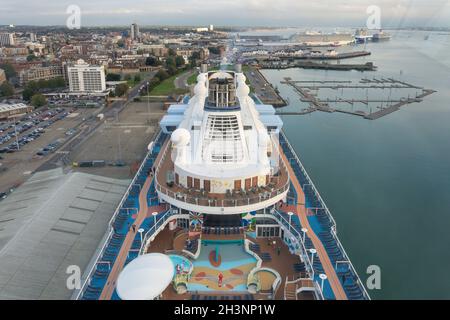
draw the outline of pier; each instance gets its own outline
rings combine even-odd
[[[336,63],[316,62],[308,60],[304,61],[297,61],[291,62],[284,64],[279,64],[270,62],[260,63],[261,67],[267,69],[284,69],[293,68],[314,69],[325,70],[348,71],[354,70],[359,71],[376,71],[377,68],[372,62],[368,62],[363,64],[342,64]]]
[[[359,116],[369,120],[375,120],[399,110],[402,107],[409,104],[422,102],[424,98],[436,92],[435,90],[427,89],[402,81],[396,80],[392,78],[384,79],[385,78],[361,79],[357,85],[351,81],[296,81],[289,78],[286,78],[280,83],[290,85],[299,94],[300,101],[308,103],[308,107],[298,111],[277,112],[278,115],[303,115],[318,111],[330,113],[336,112]],[[363,89],[367,90],[374,89],[390,90],[395,89],[399,90],[404,89],[414,89],[422,92],[413,97],[407,97],[396,99],[385,99],[381,98],[369,99],[348,99],[335,97],[335,99],[319,99],[318,93],[311,93],[312,90],[317,91],[321,89],[330,89],[334,90],[353,89]],[[347,110],[337,105],[345,103],[352,106],[357,105],[362,105],[369,109],[369,111],[357,110]],[[373,111],[369,104],[381,104],[376,107],[377,111]],[[331,107],[331,103],[336,104]]]
[[[287,105],[286,101],[282,98],[275,88],[271,85],[260,71],[256,68],[250,67],[247,72],[245,70],[245,75],[251,87],[262,103],[272,105],[276,108],[283,107]]]

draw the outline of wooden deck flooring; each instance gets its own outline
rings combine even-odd
[[[321,241],[314,232],[312,227],[311,227],[307,218],[307,213],[304,205],[297,204],[293,212],[297,214],[300,220],[302,227],[308,229],[308,234],[316,250],[325,272],[328,278],[330,285],[337,300],[347,300],[347,297],[336,273],[332,263]],[[280,145],[280,155],[282,156],[283,160],[287,166],[291,181],[296,191],[299,203],[305,203],[305,196],[298,180],[292,168],[289,164],[289,162]]]

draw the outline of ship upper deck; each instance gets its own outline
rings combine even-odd
[[[276,174],[269,176],[268,184],[264,186],[251,186],[248,188],[244,187],[240,189],[231,189],[224,193],[211,193],[199,188],[186,188],[172,180],[168,181],[167,177],[171,175],[174,171],[175,167],[170,155],[171,142],[169,142],[161,151],[161,160],[156,165],[155,178],[155,186],[160,195],[169,197],[168,202],[172,203],[174,201],[183,208],[183,204],[194,205],[199,207],[220,208],[235,208],[237,213],[248,211],[248,206],[255,205],[263,208],[268,206],[267,201],[273,204],[280,200],[280,197],[288,191],[289,187],[289,174],[283,160],[280,157],[279,164],[279,170]]]

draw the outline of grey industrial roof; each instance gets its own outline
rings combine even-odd
[[[129,180],[119,180],[82,173],[72,173],[64,174],[60,168],[37,173],[0,203],[0,299],[69,299],[73,292],[66,287],[67,271],[68,265],[79,265],[82,274],[90,260],[106,231],[108,223],[129,184]]]

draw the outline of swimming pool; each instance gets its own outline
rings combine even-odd
[[[177,274],[177,265],[180,266],[181,270],[189,273],[192,268],[192,262],[188,259],[185,257],[178,255],[171,254],[169,257],[172,261],[174,268],[174,275]]]

